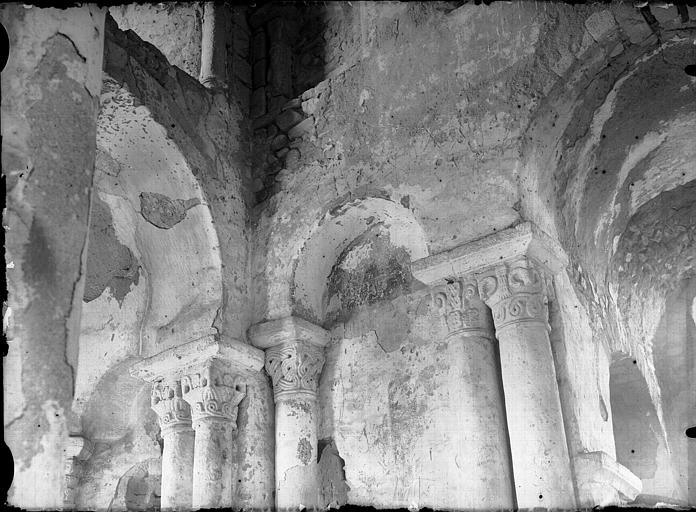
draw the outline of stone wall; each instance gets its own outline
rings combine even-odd
[[[2,218],[6,233],[6,256],[8,287],[7,322],[8,355],[4,363],[4,403],[5,439],[14,459],[14,484],[9,492],[8,503],[27,508],[55,508],[63,505],[65,452],[69,432],[79,428],[79,420],[71,412],[81,308],[86,273],[85,260],[95,155],[96,123],[99,100],[105,12],[92,6],[64,10],[31,8],[17,4],[2,6],[0,18],[7,30],[12,51],[2,77],[3,172],[7,178],[7,207]]]
[[[248,143],[244,114],[236,96],[219,91],[209,92],[186,74],[170,66],[161,54],[152,47],[144,46],[133,32],[122,33],[113,25],[110,29],[107,42],[105,72],[123,84],[147,106],[155,122],[162,126],[166,136],[176,143],[197,182],[212,217],[224,264],[222,268],[223,304],[245,302],[243,298],[246,293],[246,252],[248,236],[246,228],[246,210],[251,199],[248,189],[250,182],[247,151]],[[243,339],[246,325],[244,308],[227,308],[223,306],[216,324],[226,334],[236,339]]]
[[[552,340],[571,454],[601,451],[614,456],[609,377],[612,352],[628,343],[650,387],[654,404],[661,402],[650,346],[656,324],[640,335],[626,335],[599,318],[610,304],[595,291],[605,272],[586,268],[602,258],[581,256],[594,243],[565,237],[565,222],[572,220],[590,234],[596,224],[588,219],[605,211],[593,202],[571,216],[575,204],[612,193],[606,175],[621,170],[621,162],[597,166],[596,193],[563,186],[577,178],[572,169],[582,146],[578,137],[603,137],[595,131],[604,100],[613,105],[612,86],[632,62],[646,62],[643,78],[634,83],[662,84],[647,77],[667,74],[675,78],[664,93],[655,93],[664,103],[677,94],[676,110],[684,113],[677,123],[684,131],[660,130],[675,142],[664,154],[679,155],[663,181],[648,193],[649,180],[642,183],[646,199],[693,180],[682,141],[692,108],[689,78],[677,65],[668,70],[649,64],[656,40],[642,13],[625,5],[573,7],[558,4],[496,3],[486,8],[467,4],[451,11],[418,4],[367,5],[366,11],[344,19],[354,26],[333,49],[341,47],[346,65],[328,71],[320,83],[275,108],[255,111],[253,164],[260,239],[255,258],[256,320],[280,318],[294,308],[283,301],[304,300],[296,281],[302,260],[315,246],[316,230],[334,205],[367,195],[384,198],[407,209],[423,229],[431,255],[518,223],[522,215],[562,241],[575,266],[556,278],[557,297],[552,301]],[[327,351],[335,388],[347,379],[356,402],[387,390],[399,371],[372,372],[363,365],[378,358],[381,339],[403,348],[413,343],[412,318],[392,315],[402,297],[394,298],[384,289],[376,303],[341,309],[353,286],[379,286],[379,279],[343,278],[340,270],[332,273],[333,290],[315,290],[329,306],[334,296],[333,317],[344,328],[355,321],[356,310],[389,333],[372,335],[367,327],[349,336],[338,335]],[[353,434],[325,427],[326,442],[336,447],[350,490],[347,497],[367,504],[375,483],[357,472],[366,465],[367,448],[357,449]],[[605,137],[607,151],[627,155],[638,133],[628,134],[624,127],[640,125],[615,118],[616,132],[624,131],[621,141]],[[342,251],[359,250],[364,230],[357,235],[348,227],[335,233]],[[376,433],[367,446],[385,451],[385,458],[410,451],[397,443],[387,448]],[[333,362],[334,344],[371,352]],[[324,410],[343,409],[341,396],[322,391]],[[328,239],[324,255],[340,269],[342,260]],[[690,29],[675,16],[661,18],[664,27]],[[407,486],[407,470],[393,470],[396,486]],[[374,419],[385,418],[394,401],[374,399],[385,408]],[[678,44],[669,53],[677,63],[687,60]],[[644,317],[656,323],[663,312],[659,306]],[[413,374],[405,385],[419,388],[425,381]],[[300,307],[294,313],[316,322],[318,318]],[[426,400],[422,400],[423,416],[433,412]],[[638,112],[634,103],[615,112]],[[356,379],[355,371],[367,371],[364,381]],[[616,225],[611,236],[619,236],[625,227]],[[691,266],[682,255],[679,265]],[[386,504],[390,498],[375,491]],[[361,18],[368,29],[359,31]],[[656,103],[654,112],[667,110]],[[585,96],[596,104],[582,103]]]
[[[267,4],[249,8],[219,7],[225,29],[223,83],[200,85],[206,6],[202,3],[114,7],[106,20],[103,81],[89,34],[67,26],[67,17],[55,13],[43,20],[36,9],[2,8],[22,57],[13,57],[17,76],[4,80],[14,102],[3,103],[4,160],[8,161],[9,282],[13,291],[9,333],[22,342],[39,338],[32,328],[49,334],[25,355],[11,349],[6,369],[8,445],[39,423],[44,426],[31,447],[17,445],[20,481],[36,476],[42,447],[52,465],[60,458],[51,441],[67,435],[70,401],[82,422],[73,428],[94,441],[92,458],[74,464],[84,476],[76,501],[83,507],[155,503],[162,436],[148,402],[150,384],[131,375],[134,361],[197,340],[251,343],[250,325],[291,321],[276,334],[253,344],[266,350],[282,336],[296,336],[286,348],[298,374],[320,372],[296,390],[302,397],[287,407],[278,394],[279,374],[268,360],[280,428],[298,426],[297,451],[290,432],[275,432],[270,380],[251,371],[235,422],[232,503],[255,508],[273,506],[274,460],[293,447],[277,480],[275,500],[291,499],[294,491],[311,494],[314,477],[320,506],[351,504],[382,507],[512,507],[522,495],[513,459],[505,400],[521,388],[530,402],[551,396],[538,410],[539,430],[553,438],[542,458],[562,453],[568,476],[556,490],[578,505],[631,501],[639,490],[626,466],[644,480],[644,501],[687,497],[689,461],[673,452],[684,447],[679,428],[689,417],[667,394],[687,392],[669,369],[689,350],[675,348],[665,339],[686,336],[692,326],[670,327],[690,299],[694,262],[694,82],[680,64],[691,59],[695,9],[638,7],[624,3],[575,6],[562,3],[502,2],[359,3],[329,2],[321,5]],[[431,288],[414,278],[416,262],[524,226],[528,220],[552,242],[558,263],[542,279],[549,318],[506,338],[451,336],[445,310],[447,288]],[[59,364],[32,381],[21,370],[45,347]],[[514,388],[500,379],[505,349],[508,379],[530,368],[547,368],[543,383],[530,377]],[[75,216],[57,226],[66,204],[45,196],[49,188],[72,198]],[[54,289],[61,300],[55,321],[45,313],[49,301],[35,291]],[[648,455],[630,452],[643,438],[623,434],[650,431]],[[599,471],[614,471],[612,484],[594,496]],[[49,170],[86,169],[79,184]],[[297,346],[305,328],[316,337],[305,355]],[[79,13],[103,37],[97,11]],[[532,350],[510,355],[510,347],[533,338]],[[33,39],[20,37],[19,23],[37,27]],[[60,134],[49,124],[56,112],[67,120]],[[544,496],[535,494],[523,504],[544,505]],[[100,86],[102,111],[95,124]],[[92,185],[95,146],[98,172]],[[80,306],[84,312],[77,346]]]
[[[159,455],[161,439],[153,411],[149,411],[149,384],[128,374],[135,360],[193,340],[211,331],[227,341],[244,341],[249,311],[241,306],[247,293],[248,205],[250,201],[246,127],[242,103],[231,89],[210,91],[180,69],[174,68],[154,46],[143,43],[133,31],[122,32],[108,16],[102,103],[98,129],[97,213],[91,226],[95,236],[87,258],[89,290],[82,326],[80,364],[73,407],[81,413],[84,433],[96,443],[95,454],[84,466],[85,481],[77,500],[85,507],[108,506],[110,499],[126,500],[127,491],[116,485],[135,464]],[[235,500],[240,506],[265,507],[272,503],[272,443],[266,438],[273,433],[266,378],[249,384],[249,400],[240,405],[240,436],[234,440],[236,493]],[[118,406],[118,402],[129,403],[128,393],[144,397],[146,414]],[[133,270],[123,280],[123,265],[113,259],[122,252]]]

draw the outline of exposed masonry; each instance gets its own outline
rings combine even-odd
[[[8,4],[0,10],[13,50],[3,76],[3,170],[8,182],[7,235],[8,306],[4,317],[10,344],[5,366],[5,439],[17,463],[8,502],[21,508],[138,510],[220,508],[255,510],[344,507],[463,509],[591,508],[612,505],[696,504],[696,449],[684,432],[696,424],[689,378],[696,366],[695,180],[696,99],[694,69],[695,7],[652,2],[441,2],[278,3],[235,6],[200,2],[51,10]]]

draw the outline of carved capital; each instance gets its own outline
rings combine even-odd
[[[200,372],[192,373],[183,376],[181,380],[181,387],[183,399],[190,405],[192,418],[195,428],[198,421],[205,420],[216,420],[230,422],[236,428],[238,405],[246,395],[246,385],[240,377],[222,369],[210,362],[203,366]]]
[[[323,348],[309,342],[287,342],[267,349],[265,367],[273,382],[275,399],[296,396],[300,394],[315,396],[319,379],[325,360]]]
[[[480,275],[478,281],[480,296],[492,309],[495,326],[498,331],[508,326],[523,322],[542,322],[549,330],[547,301],[545,278],[536,266],[527,258],[520,258],[513,261],[499,265]]]
[[[166,381],[162,380],[154,383],[152,388],[151,401],[151,408],[158,414],[162,435],[163,437],[170,433],[191,428],[191,412],[189,404],[183,399],[180,380],[172,380]]]
[[[443,291],[436,292],[434,298],[439,314],[443,317],[450,335],[459,334],[493,337],[493,327],[488,307],[480,298],[476,282],[472,281],[451,280],[446,285]]]

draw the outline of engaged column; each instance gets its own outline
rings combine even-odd
[[[266,350],[265,367],[273,382],[276,413],[275,417],[276,439],[275,477],[276,483],[276,506],[279,510],[296,509],[301,506],[311,509],[318,507],[317,424],[317,390],[319,378],[324,364],[324,348],[329,340],[328,332],[322,328],[296,317],[290,317],[253,326],[250,331],[250,337],[254,345]]]
[[[194,456],[194,433],[192,426],[190,407],[183,399],[179,380],[172,378],[153,383],[151,402],[151,407],[158,415],[163,443],[161,493],[161,510],[190,510],[192,506],[192,476]]]
[[[238,405],[246,394],[246,386],[239,377],[224,367],[221,362],[212,361],[203,365],[198,372],[186,374],[181,381],[183,398],[191,405],[192,426],[195,432],[192,496],[192,505],[194,509],[205,508],[231,507],[233,494],[232,481],[232,459],[233,435],[236,428]]]
[[[549,336],[549,332],[546,282],[537,266],[524,256],[493,267],[479,276],[479,286],[481,297],[492,309],[499,349],[518,507],[571,508],[575,506],[574,489],[554,362]]]

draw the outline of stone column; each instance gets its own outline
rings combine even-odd
[[[276,483],[276,507],[280,510],[297,509],[302,506],[312,510],[318,506],[319,485],[317,459],[318,450],[317,435],[317,390],[319,378],[325,360],[323,351],[329,340],[328,331],[299,318],[290,317],[253,326],[250,331],[250,338],[257,347],[266,349],[265,367],[273,382],[276,411],[275,417],[276,435],[275,477]]]
[[[201,66],[199,78],[200,83],[207,88],[220,88],[226,86],[227,49],[226,45],[227,29],[228,25],[227,20],[229,13],[224,5],[209,1],[204,3],[204,8],[201,41]]]
[[[183,400],[180,382],[175,379],[171,378],[154,383],[152,390],[151,407],[158,414],[161,430],[161,436],[163,440],[161,492],[161,510],[190,510],[192,506],[192,476],[194,456],[194,432],[192,428],[190,406]]]
[[[479,275],[479,290],[484,301],[491,307],[500,349],[500,357],[518,508],[575,508],[574,488],[554,363],[549,337],[546,282],[539,268],[526,257],[520,257],[501,264]]]
[[[194,433],[193,442],[187,435],[179,433],[175,442],[169,442],[174,451],[171,455],[172,465],[180,464],[180,472],[165,476],[165,463],[169,454],[163,453],[163,484],[162,505],[164,509],[166,485],[174,485],[173,480],[188,488],[175,495],[175,508],[188,494],[191,506],[182,508],[239,508],[233,501],[233,479],[234,457],[236,453],[235,437],[239,404],[246,395],[246,382],[258,376],[263,366],[263,352],[247,344],[232,339],[220,340],[218,336],[207,336],[166,350],[136,363],[130,370],[131,375],[155,384],[156,402],[153,406],[168,411],[175,406],[175,416],[184,421],[186,403],[190,407],[191,423]],[[173,380],[180,380],[180,395],[178,388],[167,383]],[[160,403],[170,397],[175,399],[172,406]],[[186,455],[191,449],[194,455]],[[165,437],[165,451],[168,442]]]
[[[233,435],[237,427],[236,423],[239,404],[246,394],[246,387],[241,378],[219,361],[211,361],[206,363],[196,371],[187,374],[182,377],[181,383],[183,398],[190,404],[195,438],[192,491],[192,508],[232,508],[232,459]]]
[[[457,404],[451,412],[456,428],[454,442],[451,447],[454,456],[465,462],[459,469],[456,485],[459,492],[455,502],[442,505],[453,508],[514,509],[514,499],[508,440],[494,331],[490,309],[481,301],[475,281],[451,279],[445,286],[443,291],[435,294],[435,303],[447,326],[447,353],[453,366],[457,368],[457,382],[452,382],[452,388],[457,394]]]

